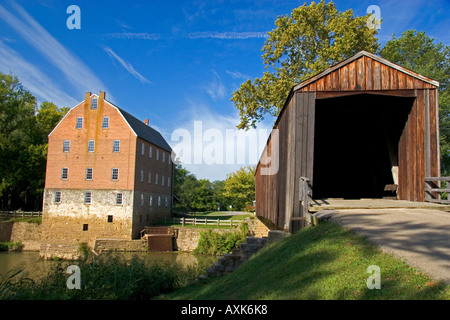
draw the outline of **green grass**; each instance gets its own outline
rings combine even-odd
[[[274,300],[309,299],[348,299],[352,300],[381,299],[450,299],[450,286],[442,282],[436,282],[426,275],[403,262],[381,251],[362,237],[334,223],[328,222],[301,231],[282,241],[273,244],[261,250],[232,273],[221,277],[206,279],[158,298],[161,299],[208,299],[217,300],[242,299],[249,300],[270,299]],[[381,289],[368,289],[366,284],[369,276],[366,269],[371,265],[378,265],[381,271]]]
[[[3,222],[23,222],[41,224],[42,222],[42,217],[15,217],[17,218],[12,218],[1,220],[0,223]]]

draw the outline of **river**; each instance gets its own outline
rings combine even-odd
[[[48,270],[53,264],[58,263],[57,261],[41,259],[38,252],[34,252],[24,251],[22,252],[0,252],[0,275],[4,275],[9,271],[21,268],[27,273],[30,278],[37,278]],[[198,265],[208,267],[218,260],[218,256],[198,255],[186,252],[175,252],[138,252],[120,253],[130,258],[136,255],[143,257],[152,261],[164,261],[172,264],[177,263],[184,266],[193,265]]]

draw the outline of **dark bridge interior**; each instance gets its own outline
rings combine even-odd
[[[316,100],[314,156],[313,179],[313,199],[332,198],[357,199],[362,198],[378,198],[391,195],[391,193],[384,191],[385,185],[394,183],[391,167],[398,165],[398,143],[415,98],[362,94],[342,97]]]

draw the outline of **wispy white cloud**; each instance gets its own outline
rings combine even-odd
[[[59,89],[55,82],[37,68],[27,61],[17,52],[7,46],[4,42],[0,41],[0,71],[4,73],[12,73],[17,76],[24,87],[35,95],[40,102],[47,101],[52,102],[61,107],[73,107],[78,101],[63,91]]]
[[[203,86],[203,88],[210,97],[214,100],[221,99],[225,97],[226,93],[226,88],[217,72],[214,70],[212,71],[214,75],[213,79]]]
[[[130,63],[125,61],[112,50],[111,48],[104,46],[103,48],[106,53],[117,61],[132,75],[143,83],[151,83],[150,81],[139,73],[134,68]]]
[[[184,33],[176,35],[169,35],[150,33],[142,32],[144,33],[122,32],[105,34],[104,36],[108,38],[125,39],[158,40],[165,39],[174,39],[178,37],[186,39],[212,39],[233,40],[258,39],[263,39],[268,38],[267,32],[216,32],[208,31],[206,32],[200,32]]]
[[[194,32],[196,33],[191,33],[185,34],[186,39],[187,38],[194,39],[202,39],[206,38],[219,39],[245,39],[260,38],[260,39],[264,38],[268,38],[268,36],[267,32]]]
[[[106,87],[90,68],[80,59],[67,49],[48,32],[31,16],[18,4],[11,2],[11,5],[15,12],[16,16],[0,5],[0,18],[8,24],[31,46],[36,50],[61,72],[70,84],[77,92],[94,91],[106,91]]]
[[[250,76],[240,73],[242,72],[226,70],[225,72],[229,75],[234,79],[244,79],[244,80],[252,78]]]
[[[116,33],[111,33],[103,35],[107,38],[126,39],[133,39],[152,40],[158,40],[162,38],[162,36],[157,34],[149,33],[143,33],[123,32],[120,32]]]

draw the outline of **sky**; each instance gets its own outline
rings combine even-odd
[[[117,0],[71,1],[52,0],[18,1],[0,0],[0,72],[14,74],[37,99],[39,105],[44,101],[53,102],[60,107],[72,107],[84,99],[85,92],[105,91],[108,100],[142,120],[149,119],[149,125],[158,130],[176,151],[184,167],[201,179],[224,180],[228,174],[245,165],[256,165],[275,119],[267,116],[254,131],[247,132],[246,136],[235,127],[239,122],[239,114],[230,98],[244,81],[262,76],[264,69],[261,50],[267,37],[267,32],[275,28],[274,23],[277,17],[289,15],[294,8],[304,5],[304,1],[285,0],[281,1],[176,0],[122,1]],[[423,30],[437,42],[450,45],[450,0],[388,0],[376,1],[354,0],[348,1],[334,0],[339,11],[353,9],[354,15],[365,16],[369,6],[374,5],[379,8],[382,24],[377,36],[382,47],[394,34],[398,36],[408,29]],[[77,6],[80,11],[72,11],[71,5]]]

